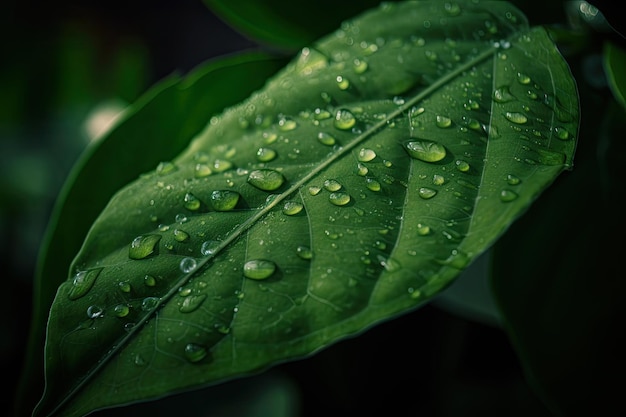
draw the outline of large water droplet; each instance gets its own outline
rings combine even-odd
[[[119,304],[114,307],[114,314],[118,317],[123,318],[121,317],[125,317],[130,313],[130,309],[128,305],[123,304]]]
[[[199,308],[206,298],[206,294],[199,295],[193,295],[185,297],[182,303],[179,308],[179,311],[183,313],[189,313],[194,311]]]
[[[222,242],[215,240],[204,241],[203,243],[200,250],[202,255],[207,256],[214,254],[219,248]]]
[[[337,129],[344,130],[348,130],[355,126],[356,122],[356,118],[350,111],[343,109],[336,111],[334,125]]]
[[[436,118],[436,125],[441,128],[447,128],[451,126],[452,124],[452,120],[448,117],[447,116],[437,115]]]
[[[510,121],[517,124],[523,124],[527,123],[528,119],[524,114],[517,112],[505,112],[505,117]]]
[[[131,243],[129,250],[129,258],[137,260],[143,259],[149,256],[154,253],[157,245],[161,238],[161,235],[151,234],[146,235],[142,235],[135,238]]]
[[[426,187],[420,187],[418,191],[419,196],[424,199],[429,199],[433,197],[437,194],[437,191]]]
[[[339,191],[342,187],[341,183],[334,179],[328,179],[324,181],[324,187],[327,191],[334,192]]]
[[[332,192],[329,196],[329,201],[333,204],[337,206],[344,206],[350,202],[351,198],[349,194],[344,192]]]
[[[297,123],[293,118],[286,116],[281,116],[278,122],[278,126],[281,131],[290,131],[296,129],[297,125]]]
[[[287,215],[292,216],[298,214],[303,210],[304,206],[303,204],[297,201],[288,201],[284,203],[283,209],[283,213]]]
[[[87,308],[87,316],[92,319],[100,318],[103,314],[103,310],[100,306],[94,305],[92,305]]]
[[[201,205],[201,204],[200,200],[195,197],[192,193],[186,193],[185,197],[184,198],[184,207],[189,210],[191,211],[195,211],[199,209]]]
[[[500,197],[501,201],[505,202],[509,202],[513,201],[518,198],[518,194],[511,190],[505,189],[500,192]]]
[[[80,271],[73,277],[72,281],[72,285],[68,293],[69,300],[75,300],[82,297],[87,294],[94,284],[98,276],[103,268],[99,268],[86,271]]]
[[[150,311],[154,309],[159,304],[160,300],[158,297],[147,297],[142,300],[142,303],[141,307],[142,311]]]
[[[244,276],[251,279],[260,280],[267,279],[275,273],[276,269],[276,264],[270,260],[258,259],[254,259],[246,262],[243,267],[243,272]]]
[[[216,211],[222,212],[227,211],[233,210],[236,206],[240,198],[240,194],[234,191],[230,190],[216,190],[211,193],[210,199],[211,207]]]
[[[145,275],[144,278],[144,284],[149,287],[153,287],[156,286],[156,279],[154,276],[150,275]]]
[[[331,146],[335,144],[336,140],[333,136],[328,133],[324,132],[320,132],[317,137],[320,143],[325,144],[323,145]]]
[[[438,142],[426,140],[419,140],[415,141],[410,141],[405,144],[405,148],[411,157],[427,162],[435,162],[443,160],[447,155],[446,148]]]
[[[380,191],[382,187],[379,181],[373,178],[366,178],[366,187],[370,190],[376,192]]]
[[[496,102],[501,103],[510,102],[508,101],[516,100],[515,96],[513,96],[510,92],[508,87],[507,86],[503,86],[496,89],[493,94],[493,98]]]
[[[248,183],[263,191],[272,191],[277,189],[281,187],[285,181],[283,174],[277,171],[269,169],[261,169],[259,170],[255,170],[250,173],[248,177]]]
[[[174,239],[179,242],[183,242],[189,239],[189,237],[190,237],[188,233],[184,231],[179,229],[176,229],[173,231]]]
[[[299,246],[296,248],[296,252],[299,257],[303,259],[308,260],[312,259],[313,255],[312,251],[309,247],[305,246]]]
[[[185,356],[190,362],[195,363],[199,362],[205,358],[208,354],[207,348],[201,345],[194,343],[188,343],[185,347],[184,352]]]
[[[165,175],[175,171],[177,169],[175,165],[171,162],[167,161],[168,162],[160,162],[157,167],[155,172],[159,175]]]
[[[363,149],[360,149],[357,156],[357,160],[360,162],[367,162],[371,161],[376,158],[377,155],[375,151],[371,149],[365,148],[361,148]]]
[[[256,154],[257,158],[260,162],[268,162],[276,158],[277,154],[277,153],[274,149],[263,147],[262,147],[257,150]]]
[[[193,272],[197,267],[197,262],[194,258],[188,257],[184,257],[180,262],[179,267],[182,272],[186,274],[187,273]]]
[[[200,178],[208,176],[212,174],[213,172],[210,166],[204,163],[199,163],[195,165],[194,173],[195,177]]]

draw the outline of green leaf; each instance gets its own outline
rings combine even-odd
[[[610,42],[606,42],[604,46],[604,66],[610,88],[617,102],[626,110],[626,52],[622,49]]]
[[[60,286],[50,313],[46,354],[47,390],[36,414],[81,415],[95,409],[159,397],[174,392],[205,386],[265,369],[276,362],[300,358],[387,319],[416,308],[444,289],[469,263],[493,243],[559,173],[571,167],[578,128],[578,94],[567,66],[543,28],[528,29],[525,17],[507,2],[467,3],[409,2],[384,5],[342,25],[341,29],[300,52],[297,58],[250,98],[215,117],[178,157],[163,163],[119,191],[95,222],[73,264],[67,281]]]
[[[70,264],[79,250],[90,227],[116,191],[162,160],[169,159],[182,151],[213,115],[243,99],[260,86],[283,64],[281,60],[259,53],[246,53],[208,62],[184,77],[172,76],[162,81],[126,110],[120,123],[105,137],[90,146],[74,167],[58,198],[41,247],[36,271],[34,308],[29,343],[29,358],[41,358],[45,336],[45,322],[57,288],[66,278]],[[43,366],[39,360],[30,360],[26,365],[20,385],[20,402],[28,402],[27,396],[38,395],[37,385],[42,378]]]
[[[313,7],[308,7],[305,13],[301,2],[287,2],[279,0],[240,0],[236,1],[214,0],[204,0],[205,4],[217,15],[244,34],[258,41],[287,50],[298,50],[335,29],[342,21],[351,17],[362,11],[378,5],[381,1],[375,0],[363,0],[356,4],[352,2],[339,2],[328,0],[318,0]]]

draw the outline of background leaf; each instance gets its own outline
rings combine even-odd
[[[561,170],[571,165],[577,127],[577,94],[566,66],[543,30],[525,31],[524,17],[505,3],[491,3],[489,12],[468,4],[458,10],[429,2],[379,9],[393,24],[386,28],[373,13],[312,49],[305,49],[298,60],[262,92],[215,120],[173,164],[165,163],[116,195],[94,226],[74,265],[79,273],[62,285],[51,313],[47,357],[51,380],[47,396],[65,395],[64,390],[84,389],[69,408],[81,412],[97,407],[154,396],[258,369],[276,360],[297,357],[420,304],[445,287],[472,259],[485,249]],[[402,7],[425,7],[424,37],[413,37],[416,19]],[[82,379],[74,388],[53,376],[58,365]],[[174,368],[184,380],[148,378],[148,373]],[[259,319],[276,344],[259,346]],[[427,46],[420,53],[397,56],[403,46]],[[313,251],[312,259],[292,241],[301,236]],[[116,397],[88,394],[103,387],[115,387]],[[149,379],[154,385],[136,383],[136,377]],[[254,353],[234,347],[255,345]],[[354,42],[355,34],[374,41]],[[389,206],[402,217],[389,217]],[[341,191],[332,181],[341,178]],[[268,192],[279,194],[266,202]],[[425,69],[417,77],[413,68]]]
[[[605,43],[604,56],[604,66],[607,76],[608,84],[617,102],[626,110],[626,52],[610,42]]]

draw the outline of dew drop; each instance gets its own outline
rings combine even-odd
[[[336,111],[334,122],[334,126],[338,129],[342,130],[346,130],[350,129],[355,126],[356,122],[356,118],[350,111],[343,109]]]
[[[155,172],[159,175],[166,175],[172,172],[173,172],[177,169],[175,165],[171,162],[167,161],[168,162],[160,162],[157,167]]]
[[[230,190],[214,190],[210,196],[210,200],[211,206],[215,211],[222,212],[233,210],[236,206],[240,198],[240,194],[234,191]]]
[[[201,204],[200,200],[195,197],[192,193],[186,193],[184,199],[184,207],[189,210],[191,211],[195,211],[199,209],[201,205]]]
[[[427,225],[421,224],[423,223],[418,223],[416,226],[416,230],[418,234],[418,235],[423,236],[429,235],[431,232],[431,228]]]
[[[433,197],[437,194],[437,191],[426,187],[420,187],[418,191],[419,196],[424,199],[429,199]]]
[[[257,150],[256,155],[258,161],[263,162],[268,162],[276,158],[277,154],[277,153],[274,149],[263,147],[262,147]]]
[[[368,174],[369,170],[364,164],[360,163],[358,163],[356,169],[356,174],[360,176],[365,176]]]
[[[530,83],[531,81],[531,79],[527,74],[523,73],[518,73],[517,75],[517,79],[520,84],[526,85]]]
[[[154,253],[157,245],[161,238],[161,235],[151,234],[146,235],[142,235],[135,238],[131,243],[129,249],[129,258],[137,260],[143,259],[149,256]]]
[[[186,274],[194,271],[197,267],[197,262],[194,258],[186,257],[180,261],[179,267],[182,272]]]
[[[100,307],[96,305],[92,305],[87,308],[87,312],[86,313],[89,318],[94,319],[101,317],[103,314],[103,309]]]
[[[207,297],[205,293],[201,295],[192,295],[185,298],[179,308],[179,311],[183,313],[189,313],[194,311],[198,309]]]
[[[570,135],[568,131],[565,128],[561,127],[555,127],[554,130],[556,137],[562,140],[566,140],[570,139]]]
[[[208,354],[206,347],[198,344],[193,343],[189,343],[185,346],[184,353],[187,360],[193,363],[199,362],[205,358]]]
[[[80,271],[74,275],[72,281],[72,285],[68,293],[69,300],[75,300],[82,297],[87,294],[94,284],[98,276],[103,268],[99,268],[86,271]]]
[[[279,118],[278,124],[279,130],[284,131],[291,131],[297,128],[297,122],[293,119],[289,117],[285,116],[283,116]]]
[[[339,191],[342,187],[341,183],[334,179],[328,179],[324,181],[324,187],[327,191],[334,192]]]
[[[420,140],[418,141],[410,141],[405,144],[406,149],[411,157],[427,162],[438,162],[445,158],[447,153],[445,147],[441,144],[437,142],[426,140]]]
[[[247,179],[248,183],[263,191],[272,191],[277,189],[281,187],[285,181],[284,176],[279,172],[274,170],[268,169],[262,169],[258,170],[255,170],[250,173]]]
[[[518,194],[511,190],[505,189],[500,192],[500,197],[501,201],[505,202],[509,202],[513,201],[518,198]]]
[[[317,136],[319,142],[327,146],[332,146],[336,143],[336,139],[331,135],[328,133],[324,132],[320,132]]]
[[[122,281],[118,283],[118,288],[124,293],[130,293],[131,289],[131,286],[129,282],[127,281]]]
[[[173,231],[174,239],[179,242],[183,242],[189,239],[189,235],[188,233],[184,231],[179,229],[176,229]]]
[[[445,179],[442,175],[436,174],[434,174],[433,177],[433,184],[436,185],[442,185],[445,183]]]
[[[233,166],[232,162],[228,160],[222,159],[216,159],[213,163],[213,169],[214,171],[219,173],[224,172],[232,168]]]
[[[468,162],[462,160],[458,160],[456,161],[455,162],[456,168],[461,172],[467,172],[470,170],[470,166]]]
[[[528,119],[527,118],[524,114],[517,112],[505,112],[505,117],[510,121],[517,124],[523,124],[527,123]]]
[[[286,201],[284,204],[282,212],[287,215],[292,216],[298,214],[303,210],[304,206],[302,203],[295,201]]]
[[[213,172],[209,165],[202,163],[198,163],[197,165],[196,163],[194,170],[194,174],[196,178],[200,178],[208,176],[212,174]]]
[[[382,188],[380,182],[373,178],[366,178],[366,187],[370,190],[376,192],[380,191]]]
[[[150,311],[154,309],[159,303],[160,299],[157,297],[147,297],[142,300],[142,304],[141,307],[142,311]]]
[[[309,247],[305,246],[299,246],[296,248],[296,252],[299,257],[303,259],[308,260],[312,259],[313,255],[312,251]]]
[[[505,87],[500,87],[495,90],[494,89],[493,98],[494,100],[499,103],[503,103],[511,101],[517,99],[510,92],[508,87],[504,86]]]
[[[318,108],[316,108],[313,113],[313,118],[316,120],[324,120],[332,117],[332,114],[328,111],[324,109]]]
[[[310,186],[308,189],[310,195],[313,196],[318,195],[321,190],[321,187],[317,186]]]
[[[267,279],[275,273],[276,269],[276,264],[272,261],[261,259],[254,259],[246,262],[243,267],[243,272],[244,276],[251,279],[260,280]]]
[[[349,194],[344,192],[332,192],[329,196],[329,201],[333,204],[337,206],[344,206],[350,202],[351,198]]]
[[[202,243],[200,251],[202,255],[207,256],[211,255],[215,253],[219,250],[221,243],[220,241],[216,240],[210,240]]]
[[[156,280],[154,276],[150,275],[145,275],[144,278],[144,284],[149,287],[154,287],[156,284]]]
[[[336,77],[336,81],[337,85],[340,90],[346,90],[350,87],[350,83],[348,79],[340,75]]]
[[[520,184],[521,180],[520,178],[512,174],[508,174],[506,177],[506,180],[509,185],[516,185]]]
[[[437,127],[443,128],[447,128],[451,126],[452,125],[452,121],[449,117],[438,115],[436,117],[436,123]]]
[[[353,68],[355,72],[355,73],[360,74],[364,73],[368,68],[368,63],[364,60],[356,58],[353,61]]]
[[[371,149],[365,148],[361,148],[358,153],[357,158],[359,162],[368,162],[373,160],[377,155],[375,151]]]
[[[114,314],[118,317],[125,317],[129,314],[130,310],[129,306],[124,304],[119,304],[114,307]]]

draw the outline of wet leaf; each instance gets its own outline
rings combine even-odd
[[[93,225],[51,309],[46,348],[47,390],[37,414],[81,415],[95,409],[159,397],[174,392],[205,386],[265,369],[276,362],[300,358],[373,325],[422,305],[445,288],[470,262],[491,245],[561,171],[571,168],[578,127],[577,91],[567,66],[543,28],[528,29],[525,17],[507,2],[466,3],[409,2],[386,4],[351,21],[302,52],[265,87],[240,104],[215,117],[178,157],[160,164],[118,192]]]

